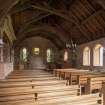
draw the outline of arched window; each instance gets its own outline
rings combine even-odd
[[[40,53],[40,49],[39,48],[35,48],[34,47],[33,52],[35,55],[39,55]]]
[[[65,50],[64,55],[64,60],[65,62],[68,61],[68,52],[69,51]]]
[[[86,66],[90,66],[90,48],[89,47],[85,47],[83,51],[83,65]]]
[[[51,62],[51,49],[47,49],[47,62]]]
[[[20,57],[21,61],[26,62],[27,62],[27,49],[25,48],[23,48],[20,53]]]
[[[103,46],[99,44],[97,44],[94,49],[93,52],[93,65],[96,66],[103,66]]]
[[[47,59],[46,59],[48,63],[53,62],[54,62],[54,54],[53,50],[49,48],[49,50],[48,48],[46,54],[47,52]]]

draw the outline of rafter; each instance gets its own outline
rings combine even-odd
[[[101,9],[95,12],[87,18],[81,22],[79,27],[81,27],[87,23],[89,21],[104,11]],[[88,35],[85,33],[87,32],[84,33],[84,34],[86,38]],[[78,29],[82,31],[84,32],[83,29],[83,28]],[[74,30],[76,27],[75,25]],[[81,29],[82,29],[83,30],[81,30]],[[85,35],[85,34],[86,34],[87,35]]]
[[[93,6],[89,1],[90,0],[81,0],[81,2],[85,3],[86,6],[87,4],[87,10],[88,8],[88,7],[93,11],[95,12],[95,8]]]
[[[61,12],[56,10],[56,9],[49,8],[47,7],[43,7],[39,5],[32,5],[33,8],[36,9],[43,11],[45,11],[49,13],[51,13],[58,16],[62,17],[64,19],[73,23],[75,23],[75,21],[71,18],[69,17],[65,14],[61,13]]]
[[[19,0],[8,0],[6,3],[4,0],[3,4],[2,3],[0,8],[0,12],[2,12],[0,13],[0,27],[1,27],[5,19],[5,18],[11,8],[19,2]],[[2,7],[2,5],[4,6]],[[3,4],[4,4],[4,5]]]
[[[83,35],[82,36],[89,41],[91,40],[89,37],[80,24],[81,23],[77,24],[76,23],[75,27],[73,27],[75,30],[76,26]],[[72,14],[73,17],[76,17],[74,16],[76,15]],[[73,30],[72,28],[71,32]]]
[[[16,4],[18,0],[8,0],[8,5],[6,4],[3,9],[0,9],[0,22],[4,23],[3,22],[3,18],[4,20],[7,13],[9,13],[13,14],[14,13],[20,12],[20,13],[25,10],[30,10],[32,9],[34,11],[32,12],[33,14],[35,9],[35,16],[32,14],[30,14],[34,16],[32,17],[25,22],[24,23],[22,26],[20,23],[14,23],[18,25],[17,26],[16,28],[19,28],[20,26],[20,29],[17,35],[21,37],[23,32],[26,31],[26,32],[30,30],[30,31],[34,31],[30,29],[32,28],[32,26],[36,25],[31,23],[36,23],[40,24],[42,22],[38,21],[50,15],[54,15],[49,17],[48,18],[50,23],[50,18],[51,20],[53,16],[57,21],[58,17],[62,18],[62,19],[54,23],[54,24],[56,23],[60,25],[62,25],[64,20],[65,21],[71,23],[74,25],[74,31],[70,23],[71,30],[69,31],[75,32],[73,31],[78,32],[79,29],[79,32],[82,32],[80,33],[78,37],[74,37],[76,38],[80,37],[80,35],[81,33],[81,38],[82,36],[83,38],[83,40],[91,41],[93,36],[94,39],[98,37],[94,35],[101,30],[103,29],[104,31],[104,23],[105,21],[102,19],[99,23],[97,17],[100,16],[101,12],[103,14],[105,7],[105,0],[95,0],[91,2],[90,0],[77,0],[78,3],[79,1],[79,5],[76,5],[76,3],[74,3],[73,13],[72,11],[70,15],[68,15],[69,13],[70,12],[62,8],[61,10],[60,10],[50,7],[50,4],[49,6],[45,0],[45,4],[41,2],[38,1],[38,3],[34,2],[33,3],[35,4],[31,4],[30,5],[31,1],[29,1],[29,5],[27,2],[21,1],[24,2],[20,5],[15,6],[12,10],[11,12],[10,9]],[[59,30],[56,26],[54,30],[57,29],[60,31],[62,32],[60,33],[57,32],[59,31],[52,31],[51,33],[58,35],[62,34],[63,35],[62,40],[65,36],[66,32],[63,32],[66,30],[62,30],[62,26],[60,26],[60,30]],[[96,8],[94,2],[97,2],[102,8],[100,10],[96,11]],[[48,26],[47,29],[45,29],[45,28],[41,30],[42,29],[37,30],[40,31],[38,32],[46,30],[48,32],[49,30]],[[79,22],[78,20],[79,16],[82,22]],[[21,21],[19,20],[18,20],[18,16],[17,16],[16,20]],[[27,17],[31,17],[30,16],[26,16],[25,20]],[[66,1],[64,2],[66,6]],[[65,41],[68,37],[66,37]],[[61,1],[60,1],[60,2],[64,3]],[[30,11],[28,12],[32,13]],[[38,14],[36,12],[37,10]],[[78,12],[78,13],[75,12],[79,11]],[[42,12],[41,13],[41,14],[38,13]],[[70,34],[68,33],[67,33],[68,35]],[[87,34],[91,33],[90,34],[90,35]],[[61,24],[59,23],[62,22]],[[78,30],[76,31],[77,28]],[[30,7],[31,9],[29,9]],[[17,13],[16,15],[18,15]],[[26,13],[25,15],[27,15]],[[83,15],[83,19],[82,17]],[[102,22],[103,20],[103,24]],[[49,22],[48,24],[50,24]],[[82,10],[84,11],[81,11]],[[55,15],[57,16],[54,16]],[[65,22],[64,23],[65,25]],[[86,26],[88,27],[85,27]],[[100,36],[101,38],[101,35]]]
[[[80,23],[82,24],[80,25],[85,24],[90,20],[98,15],[103,12],[102,9],[99,9],[99,10],[95,12],[87,18]]]
[[[26,1],[26,3],[20,5],[18,4],[12,8],[10,12],[9,12],[11,15],[15,13],[23,11],[32,7],[31,6],[28,1],[27,3]]]
[[[22,34],[23,31],[28,28],[31,24],[40,20],[43,18],[47,17],[48,16],[53,15],[50,13],[41,13],[41,14],[37,16],[35,15],[31,18],[26,21],[23,25],[21,25],[20,29],[17,34],[17,35]]]
[[[31,5],[33,8],[43,11],[47,12],[51,14],[54,14],[61,17],[66,20],[70,22],[71,22],[76,25],[76,26],[80,31],[86,38],[88,40],[90,40],[88,36],[87,38],[87,35],[84,34],[86,34],[81,28],[79,25],[79,23],[76,23],[72,18],[61,12],[56,10],[57,9],[54,9],[47,7],[48,8],[40,6],[38,5],[39,6],[35,5]],[[28,24],[24,24],[24,27],[23,24],[21,29],[20,27],[20,31],[18,33],[22,32],[23,30],[27,28],[30,24],[31,23],[26,23]],[[19,9],[19,11],[26,9],[27,8],[25,7],[30,8],[29,3],[26,7],[23,5],[22,4],[22,8]],[[37,17],[36,21],[40,20],[41,18],[41,16],[39,20]],[[18,7],[16,11],[18,11],[18,9],[20,7]],[[33,21],[31,21],[32,24]],[[42,17],[43,19],[43,16]],[[45,15],[45,17],[46,17],[46,16]]]
[[[105,0],[96,0],[97,3],[104,9],[105,9]]]
[[[81,28],[79,25],[79,23],[77,23],[73,20],[71,20],[71,18],[66,15],[59,12],[55,10],[48,8],[40,6],[34,5],[32,5],[33,8],[44,11],[55,14],[55,15],[59,16],[64,19],[70,22],[71,22],[76,25],[76,26],[80,31],[87,39],[88,40],[90,40],[88,36],[86,34]]]

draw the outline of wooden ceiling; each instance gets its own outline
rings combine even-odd
[[[17,39],[15,43],[15,45],[18,45],[19,43],[27,38],[31,37],[38,36],[44,37],[50,40],[54,43],[59,47],[61,47],[65,45],[65,43],[69,43],[71,40],[72,39],[75,43],[80,44],[95,40],[100,38],[105,37],[105,0],[19,0],[19,1],[15,6],[10,9],[9,13],[12,17],[13,23],[13,25]]]

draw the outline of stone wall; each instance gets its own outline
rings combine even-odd
[[[13,70],[13,63],[0,63],[0,79],[5,79]]]
[[[98,44],[101,44],[104,48],[105,46],[105,38],[101,38],[103,39],[96,40],[85,44],[83,44],[79,46],[78,45],[77,53],[78,51],[78,56],[77,60],[78,58],[77,63],[77,67],[80,68],[93,70],[97,69],[104,70],[105,68],[105,50],[103,55],[104,57],[103,66],[99,67],[101,66],[93,66],[93,51],[94,47]],[[86,46],[88,46],[89,47],[91,51],[90,52],[90,66],[83,66],[83,51]]]
[[[4,43],[2,51],[2,55],[0,54],[2,57],[2,61],[0,61],[0,79],[4,79],[13,71],[14,57],[14,51],[9,44],[10,43],[6,44],[8,43]],[[0,52],[1,54],[1,50]]]

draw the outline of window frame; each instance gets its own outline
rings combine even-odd
[[[27,60],[28,56],[28,51],[26,47],[25,47],[21,49],[20,50],[20,60],[23,62],[27,62],[28,58]],[[24,53],[26,57],[24,59]],[[24,50],[26,50],[25,54],[24,51]]]
[[[63,58],[64,62],[67,62],[69,58],[69,54],[67,50],[65,50],[64,53],[64,57]]]
[[[98,66],[102,67],[104,63],[104,58],[103,53],[104,55],[104,49],[102,45],[100,44],[96,44],[96,45],[93,50],[93,66]],[[98,55],[99,53],[98,57],[99,56],[98,60],[99,59],[98,63],[100,64],[96,64],[95,60],[96,61],[95,57],[96,59],[95,54],[95,50],[96,50],[99,49]],[[97,55],[96,54],[96,56],[97,56]]]
[[[90,52],[91,52],[89,47],[87,46],[86,46],[83,51],[83,66],[90,66]],[[87,57],[88,59],[88,61],[86,63],[85,60]],[[86,57],[86,58],[85,59],[85,57]]]
[[[33,54],[36,55],[40,55],[40,48],[38,47],[34,47],[33,50]],[[38,49],[38,53],[36,50],[34,49]]]

